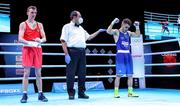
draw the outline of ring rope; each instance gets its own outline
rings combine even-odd
[[[148,42],[142,44],[144,45],[157,44],[162,43],[172,42],[179,41],[180,39],[179,38],[175,39],[165,40],[160,41]]]
[[[180,53],[180,50],[175,50],[177,51],[171,51],[161,52],[147,53],[143,54],[146,55],[156,55],[165,54],[172,53],[170,54],[175,53]],[[116,56],[116,54],[95,54],[89,53],[91,54],[86,54],[86,56]],[[16,55],[20,55],[23,53],[21,52],[0,52],[0,54],[9,54]],[[43,53],[43,55],[49,55],[60,56],[64,56],[64,53]]]
[[[143,45],[156,44],[170,42],[179,41],[179,37],[178,39],[165,40],[161,41],[147,42],[149,43],[143,43]],[[180,65],[180,63],[158,63],[156,64],[144,64],[144,66],[156,66],[173,65]],[[145,77],[180,77],[180,74],[174,74],[172,75],[145,75]],[[174,51],[159,52],[153,53],[146,53],[143,55],[155,55],[159,54],[174,53],[179,53],[180,51],[178,50]],[[0,65],[0,68],[23,68],[22,65]],[[0,43],[0,47],[1,45],[4,46],[16,46],[21,45],[21,46],[24,44],[18,43]],[[58,67],[56,68],[66,67],[66,65],[43,65],[42,67],[47,68]],[[115,75],[101,76],[97,75],[99,76],[85,76],[88,78],[100,78],[115,77]],[[85,65],[88,67],[115,67],[115,65]],[[115,44],[87,44],[87,46],[115,46]],[[88,54],[86,55],[93,56],[114,56],[117,54]],[[65,77],[41,77],[44,79],[64,79],[67,77],[63,76]],[[61,46],[61,44],[51,43],[52,44],[44,43],[46,44],[42,44],[42,46]],[[0,78],[0,80],[22,80],[22,78]],[[64,53],[43,53],[43,55],[64,55]],[[14,53],[12,52],[0,52],[0,54],[6,53],[7,54],[22,54],[19,52]],[[28,78],[31,79],[37,79],[34,77],[32,78]]]
[[[171,53],[169,54],[176,53],[180,53],[180,50],[174,50],[176,51],[172,51],[160,52],[148,53],[143,54],[146,55],[155,55],[163,54],[167,54]]]
[[[143,45],[156,44],[163,43],[172,42],[179,41],[180,39],[178,38],[176,39],[164,40],[160,41],[156,41],[143,43]],[[21,46],[24,44],[20,43],[0,43],[0,46],[16,46],[21,45]],[[85,44],[88,46],[116,46],[116,44]],[[45,43],[40,45],[44,46],[62,46],[62,44],[54,43]]]
[[[180,63],[156,63],[154,64],[144,64],[144,66],[164,66],[171,65],[169,66],[174,65],[180,65]]]
[[[154,64],[144,64],[144,66],[161,66],[174,65],[180,65],[180,63],[156,63]],[[42,65],[42,68],[64,68],[67,66],[65,65]],[[0,65],[0,68],[23,68],[23,66],[21,65]],[[116,65],[115,64],[111,65],[107,64],[105,65],[86,65],[86,67],[115,67]]]
[[[90,53],[92,54],[86,54],[86,56],[116,56],[116,54],[94,54]],[[66,54],[62,53],[43,53],[43,55],[47,55],[58,56],[64,56]],[[21,52],[0,52],[0,54],[7,54],[5,55],[9,54],[16,55],[21,55],[23,53]]]
[[[156,74],[158,75],[145,75],[145,77],[180,77],[180,74],[166,75],[168,74],[160,75]],[[101,76],[97,75],[99,76],[95,75],[94,76],[92,75],[90,76],[86,76],[86,78],[113,78],[117,76],[115,75],[99,75]],[[19,77],[17,78],[0,78],[0,82],[1,80],[6,81],[11,81],[22,80],[23,78],[24,77]],[[56,76],[54,77],[42,77],[42,79],[66,79],[66,76]],[[30,77],[27,79],[32,80],[36,80],[36,77]],[[77,76],[74,77],[77,78]]]
[[[0,43],[0,46],[23,46],[23,44],[21,43]],[[116,46],[116,44],[85,44],[88,46]],[[45,43],[41,44],[41,46],[62,46],[62,44],[54,43]]]
[[[64,68],[67,66],[65,65],[42,65],[42,68]],[[23,66],[21,65],[0,65],[0,68],[23,68]],[[86,65],[86,67],[115,67],[115,65],[111,65],[107,64],[108,65]]]

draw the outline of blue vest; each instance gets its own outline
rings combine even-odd
[[[119,37],[117,42],[116,43],[117,50],[130,50],[130,38],[128,33],[125,34],[121,32],[119,32]]]

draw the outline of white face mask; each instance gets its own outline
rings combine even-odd
[[[83,18],[80,17],[78,21],[79,24],[82,24],[83,22]]]

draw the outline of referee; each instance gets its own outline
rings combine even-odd
[[[85,94],[86,87],[85,89],[86,70],[86,58],[85,54],[86,42],[88,40],[90,40],[97,36],[100,32],[103,32],[107,30],[103,29],[100,29],[92,34],[91,35],[85,30],[83,28],[80,24],[84,23],[83,22],[83,19],[79,11],[72,11],[70,14],[70,19],[71,19],[70,23],[65,24],[62,29],[60,40],[61,41],[63,50],[65,54],[66,69],[66,73],[67,81],[66,79],[67,85],[67,90],[69,97],[70,100],[73,100],[75,95],[74,83],[75,79],[75,74],[77,74],[78,78],[78,98],[87,99],[90,97]]]

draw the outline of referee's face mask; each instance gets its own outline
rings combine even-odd
[[[83,18],[82,18],[80,13],[78,12],[77,11],[76,22],[78,24],[82,24],[83,22]]]
[[[81,24],[83,23],[83,18],[81,16],[78,20],[78,23]]]

